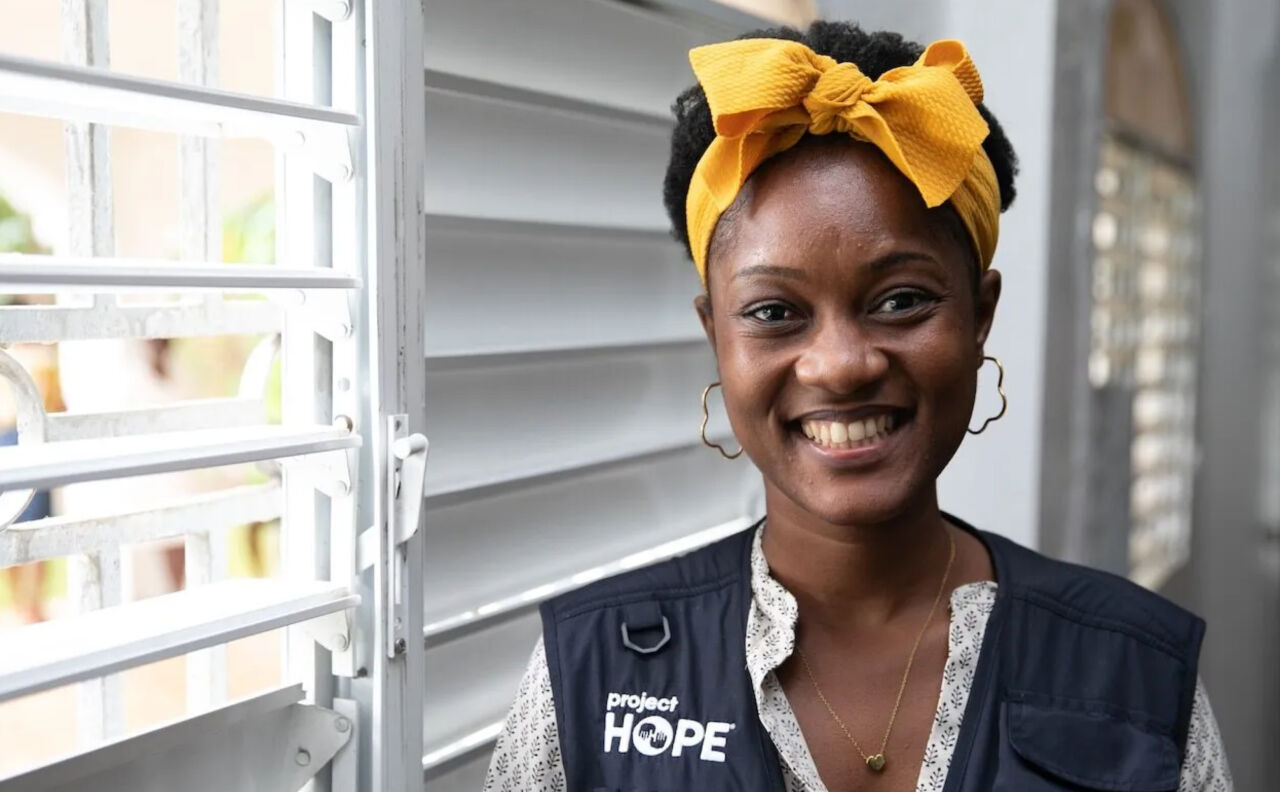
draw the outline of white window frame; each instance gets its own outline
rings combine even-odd
[[[13,293],[89,291],[94,301],[0,310],[0,342],[282,332],[284,427],[263,427],[254,396],[98,415],[49,415],[26,403],[19,447],[0,450],[0,511],[19,510],[24,491],[78,481],[288,457],[282,484],[245,487],[130,514],[60,517],[0,530],[0,565],[86,552],[79,575],[83,613],[74,623],[92,639],[69,647],[57,621],[13,633],[20,649],[0,662],[0,700],[61,684],[81,683],[86,751],[10,779],[14,784],[68,784],[92,776],[98,789],[122,788],[123,768],[170,779],[173,772],[196,773],[187,789],[228,788],[228,776],[208,773],[236,749],[260,764],[254,782],[292,789],[314,777],[318,789],[351,790],[409,789],[422,784],[423,621],[421,503],[425,460],[423,335],[425,126],[422,7],[411,0],[280,0],[282,43],[279,70],[283,101],[206,89],[217,69],[217,0],[179,0],[180,84],[107,72],[107,0],[63,0],[70,65],[0,56],[0,110],[68,119],[72,212],[71,256],[0,256],[0,284]],[[108,137],[111,122],[182,133],[182,264],[113,258]],[[230,134],[265,137],[288,155],[279,158],[278,267],[223,266],[218,248],[216,150],[208,139]],[[188,653],[190,707],[203,713],[139,735],[121,735],[119,688],[111,672],[165,657]],[[185,536],[189,591],[113,608],[119,601],[119,545],[171,535]],[[288,624],[287,679],[302,683],[226,705],[224,642]],[[268,519],[282,513],[286,572],[284,581],[219,581],[226,567],[216,539],[220,520]],[[147,288],[190,292],[198,298],[164,309],[119,304],[113,295]],[[0,370],[30,402],[35,386],[11,357],[0,355]],[[219,293],[262,290],[279,298],[263,302],[223,302]],[[265,344],[250,357],[258,374],[269,368],[274,349]],[[279,762],[279,750],[295,751],[294,762]],[[150,749],[182,743],[186,753]]]

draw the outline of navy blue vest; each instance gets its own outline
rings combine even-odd
[[[1046,558],[995,535],[953,521],[985,542],[999,584],[944,792],[1042,792],[1085,789],[1172,792],[1177,788],[1195,688],[1203,622],[1157,596],[1115,576]],[[749,562],[754,528],[676,559],[599,582],[544,603],[541,614],[568,792],[783,792],[778,753],[759,720],[745,661],[745,629],[751,597]]]

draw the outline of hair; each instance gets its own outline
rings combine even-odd
[[[790,27],[769,28],[745,34],[739,38],[772,38],[801,42],[817,53],[828,56],[839,62],[855,63],[868,78],[876,80],[886,71],[914,63],[923,52],[923,47],[889,31],[866,33],[855,23],[814,21],[805,33]],[[672,234],[684,247],[687,254],[692,258],[686,218],[686,199],[695,168],[715,136],[710,110],[703,89],[696,84],[680,94],[672,106],[675,122],[671,140],[671,153],[664,181],[664,201],[672,226]],[[999,122],[982,103],[977,108],[991,130],[982,144],[993,166],[1001,198],[1001,212],[1012,204],[1016,194],[1014,181],[1018,168],[1016,155]]]

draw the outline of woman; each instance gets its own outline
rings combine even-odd
[[[680,96],[665,195],[677,237],[686,244],[706,288],[695,306],[715,353],[730,421],[743,450],[764,474],[767,515],[755,529],[679,559],[587,587],[543,605],[544,631],[496,749],[486,790],[790,790],[1230,790],[1231,784],[1217,729],[1195,669],[1204,623],[1128,581],[1044,558],[942,513],[935,482],[965,436],[1001,286],[1001,274],[991,269],[1000,212],[1012,202],[1016,160],[1003,131],[983,105],[978,73],[959,42],[937,42],[924,50],[890,33],[867,34],[850,24],[817,23],[804,34],[783,28],[692,51],[699,86]]]

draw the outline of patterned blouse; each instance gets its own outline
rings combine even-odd
[[[794,651],[798,610],[794,597],[771,576],[761,545],[763,527],[756,532],[751,559],[753,597],[746,630],[746,658],[761,721],[778,751],[787,792],[827,792],[776,672]],[[497,743],[483,792],[564,792],[566,785],[558,737],[552,688],[543,643],[539,640]],[[943,789],[972,682],[987,623],[996,598],[997,583],[986,581],[959,586],[951,593],[948,650],[936,712],[916,786],[917,792],[939,792]],[[1233,786],[1217,724],[1202,685],[1198,682],[1178,792],[1232,792]]]

